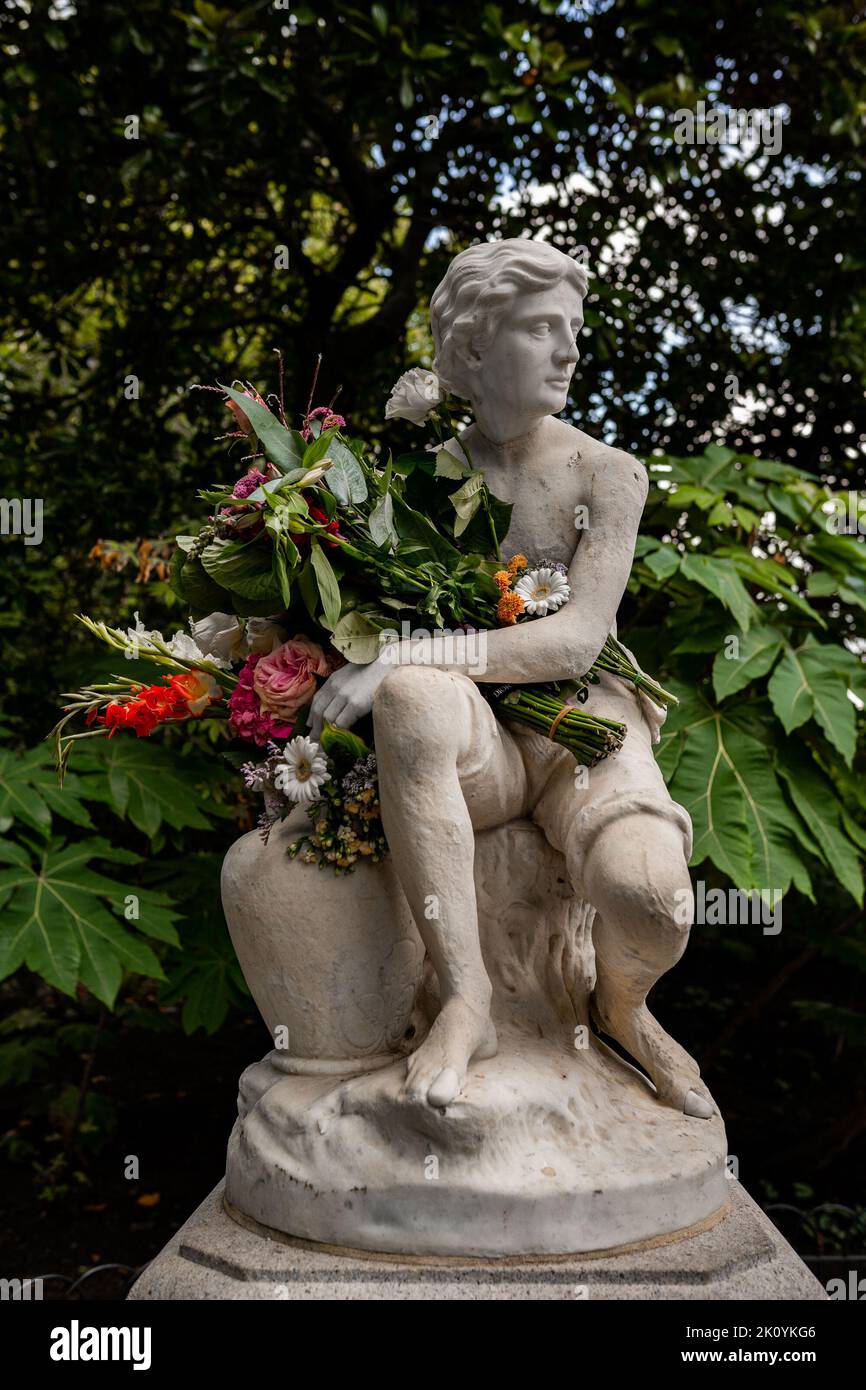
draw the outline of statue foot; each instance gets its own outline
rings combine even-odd
[[[494,1056],[497,1050],[497,1035],[489,1015],[476,1010],[460,996],[455,996],[444,1004],[425,1039],[407,1061],[407,1077],[401,1092],[405,1098],[424,1101],[439,1109],[453,1102],[464,1084],[468,1065],[473,1061]]]
[[[714,1112],[713,1107],[707,1099],[694,1089],[690,1089],[685,1097],[683,1108],[684,1114],[692,1117],[706,1119],[711,1118]]]
[[[591,1002],[592,1013],[600,1029],[613,1039],[643,1067],[655,1084],[659,1100],[692,1118],[711,1119],[716,1109],[700,1087],[700,1071],[694,1059],[663,1029],[644,1004],[636,1007],[607,999],[598,988]]]

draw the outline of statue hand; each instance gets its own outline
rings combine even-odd
[[[376,691],[392,667],[378,658],[367,665],[348,664],[330,675],[317,692],[312,702],[310,713],[310,736],[318,741],[325,721],[348,729],[359,719],[371,711]]]

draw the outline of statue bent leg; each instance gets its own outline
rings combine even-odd
[[[564,853],[573,890],[596,908],[593,936],[597,979],[591,1006],[596,1023],[647,1071],[664,1103],[695,1118],[710,1118],[715,1111],[701,1088],[699,1068],[687,1052],[666,1033],[647,1008],[646,997],[657,980],[677,963],[686,948],[695,909],[688,867],[692,826],[686,811],[671,799],[653,754],[649,729],[639,717],[631,717],[623,749],[588,772],[582,785],[576,780],[574,765],[556,764],[533,804],[533,816],[555,848]]]

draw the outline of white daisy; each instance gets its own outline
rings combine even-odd
[[[304,804],[316,799],[324,783],[331,778],[325,757],[318,743],[299,735],[286,744],[283,755],[284,760],[275,767],[274,784],[277,790],[282,791],[291,802]]]
[[[551,568],[540,568],[523,575],[515,586],[514,591],[524,600],[525,610],[530,615],[543,616],[558,609],[570,599],[570,587],[561,573]]]

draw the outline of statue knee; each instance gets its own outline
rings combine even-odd
[[[672,960],[678,959],[685,947],[694,918],[694,897],[680,831],[675,825],[655,817],[631,817],[644,823],[640,825],[611,824],[599,835],[587,856],[583,875],[589,899],[604,921],[614,925],[633,942],[640,940],[654,954],[660,953]]]
[[[455,707],[458,697],[453,682],[445,672],[433,667],[408,665],[396,666],[385,678],[377,690],[373,703],[373,714],[377,738],[398,731],[411,736],[443,741],[453,736],[455,725]]]

